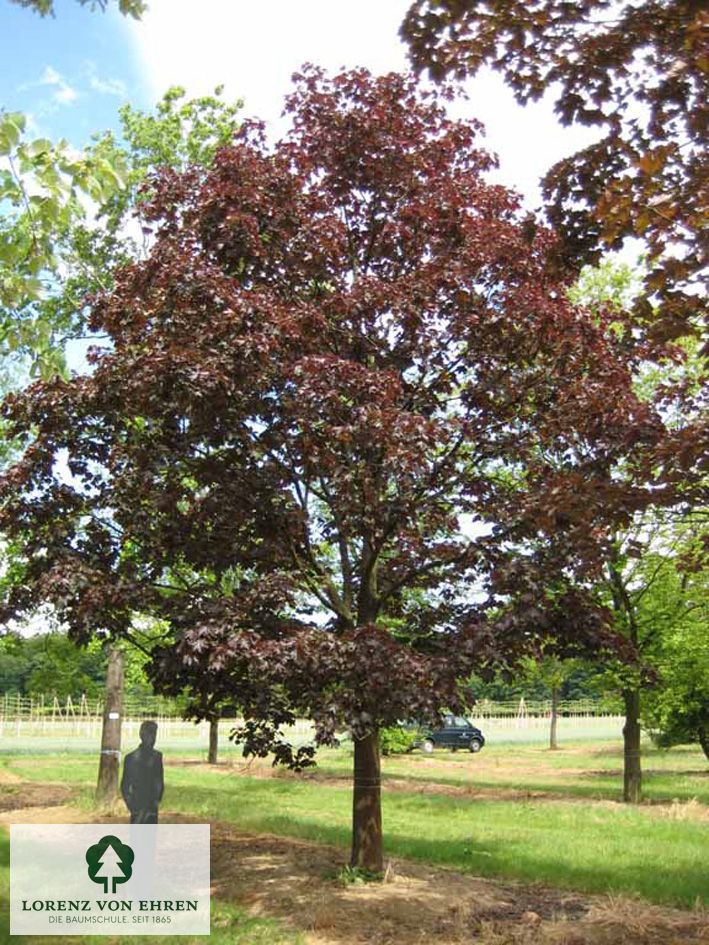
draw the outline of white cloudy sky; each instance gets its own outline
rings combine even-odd
[[[266,119],[276,134],[283,128],[279,118],[292,73],[308,60],[332,70],[364,64],[374,72],[407,68],[406,52],[397,34],[410,0],[271,0],[266,4],[247,0],[149,0],[149,10],[140,23],[120,16],[115,2],[104,15],[72,0],[55,0],[56,18],[43,18],[4,0],[0,4],[0,34],[3,39],[3,60],[0,72],[0,106],[28,114],[29,133],[53,138],[65,137],[80,148],[91,134],[109,127],[118,130],[117,108],[125,100],[144,110],[156,102],[170,85],[183,85],[191,95],[208,93],[222,83],[231,97],[245,99],[246,113]],[[499,77],[488,74],[467,85],[469,100],[456,103],[455,114],[482,119],[488,130],[487,146],[501,157],[500,181],[523,192],[530,207],[539,205],[538,179],[554,162],[591,140],[589,130],[560,128],[549,101],[520,109]]]
[[[333,70],[363,64],[375,72],[406,68],[405,50],[398,38],[398,29],[410,0],[272,0],[268,4],[235,0],[150,0],[150,10],[141,23],[126,23],[149,97],[157,99],[169,85],[182,84],[193,94],[206,94],[223,82],[228,92],[245,100],[247,114],[261,117],[278,130],[283,98],[288,89],[291,74],[308,60]],[[498,76],[488,75],[466,86],[471,99],[456,106],[457,114],[480,118],[488,128],[487,145],[501,157],[500,180],[522,191],[531,206],[539,204],[538,180],[553,162],[591,140],[587,131],[562,129],[553,115],[551,104],[546,102],[524,109],[519,108]]]

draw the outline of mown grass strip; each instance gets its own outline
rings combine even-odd
[[[449,867],[478,875],[508,877],[594,893],[636,894],[656,903],[691,907],[698,899],[709,906],[709,874],[705,867],[709,822],[658,817],[646,807],[635,808],[620,804],[564,801],[559,793],[557,799],[478,800],[458,795],[397,791],[384,794],[384,818],[386,853]],[[186,767],[169,767],[163,807],[202,818],[232,822],[237,829],[293,836],[346,847],[349,842],[351,799],[349,788],[324,785],[312,780],[248,778],[226,770]],[[30,764],[18,760],[10,768],[23,777],[85,784],[85,804],[90,804],[95,765],[84,760],[58,758]],[[683,796],[678,789],[686,775],[663,771],[669,798]],[[441,779],[431,768],[431,778]]]

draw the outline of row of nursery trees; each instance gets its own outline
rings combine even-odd
[[[597,16],[609,3],[418,1],[403,27],[417,68],[428,68],[439,85],[423,90],[413,75],[302,69],[285,104],[292,129],[276,143],[217,96],[185,104],[171,92],[152,117],[124,108],[124,142],[104,134],[77,160],[49,142],[25,142],[21,116],[5,113],[0,124],[0,151],[11,159],[3,175],[2,298],[6,348],[31,357],[38,380],[6,397],[3,413],[10,461],[0,483],[6,557],[3,617],[16,617],[49,603],[76,643],[126,640],[145,651],[151,684],[162,694],[189,696],[192,714],[206,718],[237,698],[246,721],[238,736],[248,751],[297,768],[312,764],[314,749],[288,745],[278,730],[299,715],[313,719],[319,746],[346,729],[354,740],[352,866],[382,869],[379,731],[405,718],[436,725],[443,710],[465,713],[471,693],[461,680],[514,673],[521,662],[591,657],[612,668],[625,698],[626,799],[640,797],[640,704],[644,687],[673,678],[665,711],[707,744],[706,369],[697,200],[705,193],[706,71],[700,41],[707,24],[691,3],[635,3],[610,22]],[[502,70],[522,102],[554,86],[561,121],[599,125],[603,141],[553,168],[543,184],[555,230],[522,209],[516,193],[486,180],[495,160],[482,148],[479,124],[447,118],[448,75],[465,76],[487,62]],[[607,268],[576,285],[580,266],[630,235],[643,236],[650,254],[633,297]],[[89,370],[69,375],[62,361],[68,340],[92,337]],[[631,81],[641,48],[658,83]],[[82,189],[101,207],[97,223],[82,210]],[[127,238],[125,223],[137,217],[143,243]]]

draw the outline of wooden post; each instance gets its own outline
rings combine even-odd
[[[96,795],[98,800],[104,802],[113,800],[118,795],[120,755],[123,689],[124,683],[124,652],[112,646],[109,652],[106,685],[106,696],[103,716],[101,750]]]
[[[82,692],[80,704],[80,721],[83,725],[83,729],[86,736],[90,737],[90,713],[85,693]]]
[[[77,721],[76,714],[74,706],[72,699],[68,694],[65,708],[67,721],[68,723],[71,713],[72,725],[72,730],[75,734],[77,731]]]

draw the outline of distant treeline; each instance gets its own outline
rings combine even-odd
[[[521,673],[508,680],[499,675],[492,681],[488,682],[474,676],[468,683],[472,695],[478,700],[487,699],[493,702],[510,702],[523,697],[528,701],[543,701],[551,698],[548,683],[541,677]],[[559,686],[558,698],[560,702],[577,702],[586,700],[619,703],[617,695],[606,692],[608,684],[605,666],[583,663],[573,669]]]
[[[106,649],[95,641],[87,648],[78,648],[62,632],[54,631],[32,636],[10,634],[0,637],[0,693],[17,693],[23,697],[38,693],[55,696],[62,701],[84,693],[90,700],[103,696],[107,659]],[[506,680],[500,677],[489,683],[473,676],[469,683],[471,694],[478,700],[486,699],[495,702],[509,702],[523,697],[529,701],[546,701],[551,694],[543,681],[521,674],[516,678]],[[598,701],[603,695],[603,668],[584,664],[573,670],[560,686],[559,701],[572,702],[587,700]],[[126,649],[126,696],[143,700],[151,698],[152,690],[142,670],[144,658],[137,650]]]
[[[23,636],[13,633],[0,636],[0,692],[28,696],[35,693],[43,693],[55,696],[61,701],[84,693],[88,699],[94,699],[103,696],[107,663],[107,653],[104,647],[94,641],[88,648],[79,648],[61,632],[54,631],[30,636]],[[152,691],[142,671],[143,658],[136,654],[126,653],[126,694],[138,697],[149,696]]]

